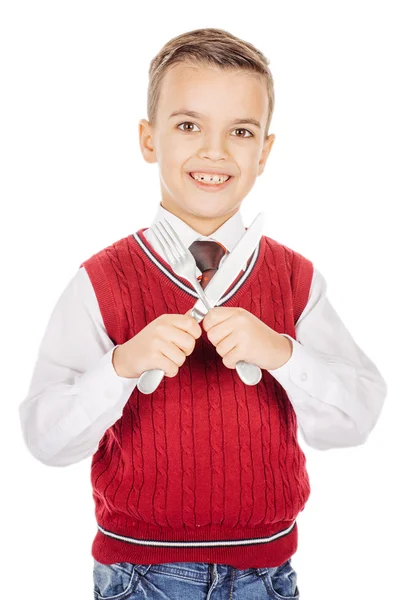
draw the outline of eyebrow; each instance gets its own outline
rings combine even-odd
[[[168,117],[171,118],[180,115],[189,116],[200,119],[206,119],[206,117],[197,112],[185,109],[181,109],[174,112]],[[241,119],[236,119],[230,122],[233,124],[251,124],[261,129],[261,126],[259,121],[255,119],[251,118],[245,118]]]

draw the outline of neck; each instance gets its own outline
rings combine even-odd
[[[160,204],[164,209],[178,217],[202,236],[210,236],[216,231],[239,210],[240,206],[235,207],[231,212],[215,217],[205,217],[184,211],[178,206],[174,205],[173,207],[163,200]]]

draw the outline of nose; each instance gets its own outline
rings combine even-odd
[[[199,156],[203,158],[208,158],[213,161],[218,160],[222,158],[228,158],[229,154],[226,145],[226,143],[223,137],[217,134],[209,134],[204,140],[203,146],[199,152]]]

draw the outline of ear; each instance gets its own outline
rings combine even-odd
[[[275,136],[274,134],[270,134],[266,139],[264,143],[259,162],[258,175],[260,175],[263,173],[268,156],[271,150],[273,144],[275,140]]]
[[[156,163],[157,159],[156,152],[153,139],[153,129],[150,123],[145,119],[140,119],[138,128],[139,132],[139,142],[141,151],[144,158],[146,162],[151,163]]]

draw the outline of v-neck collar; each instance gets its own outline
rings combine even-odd
[[[149,228],[142,228],[127,238],[135,245],[135,247],[140,249],[147,258],[149,266],[153,271],[162,277],[166,284],[176,292],[182,296],[194,298],[196,301],[200,298],[193,287],[188,284],[187,280],[181,277],[174,272],[169,264],[164,259],[149,243],[144,233]],[[248,286],[251,280],[259,270],[263,261],[263,257],[265,252],[266,242],[265,236],[262,236],[259,243],[247,262],[247,267],[245,271],[240,271],[235,280],[224,293],[215,306],[219,306],[224,304],[233,305],[232,297],[242,294]]]

